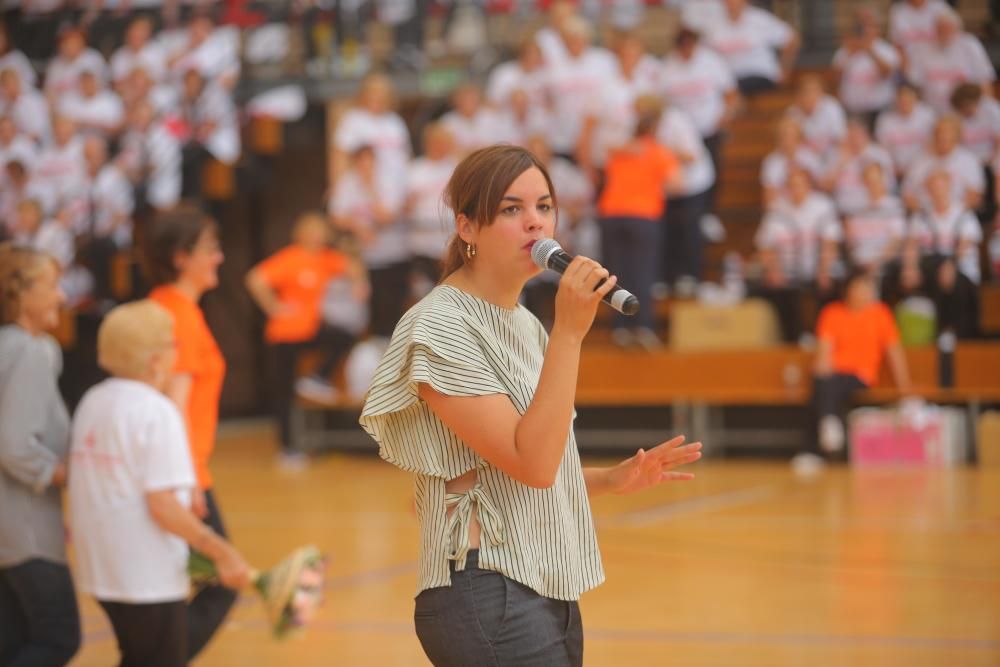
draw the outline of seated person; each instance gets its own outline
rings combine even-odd
[[[877,162],[871,162],[864,167],[862,177],[866,195],[865,205],[844,219],[848,258],[854,266],[863,267],[877,276],[882,274],[888,264],[898,259],[906,228],[905,212],[899,199],[888,192],[885,183],[883,166]]]
[[[839,244],[843,237],[841,224],[832,202],[827,196],[813,189],[808,172],[799,168],[792,168],[788,179],[787,194],[769,207],[755,236],[755,242],[764,271],[762,287],[756,291],[775,305],[781,319],[783,338],[789,342],[797,341],[802,332],[800,297],[803,290],[816,287],[821,295],[832,290],[832,271],[837,259]]]
[[[76,577],[81,590],[95,596],[111,622],[125,665],[181,666],[188,664],[188,599],[190,584],[187,569],[190,545],[215,562],[223,584],[236,590],[250,582],[251,569],[236,549],[197,517],[190,508],[196,482],[182,416],[174,404],[163,394],[175,361],[173,322],[170,313],[152,301],[144,300],[117,307],[104,320],[98,332],[98,363],[113,376],[88,390],[74,415],[68,501],[76,555]]]
[[[842,451],[845,445],[845,419],[851,396],[855,391],[869,387],[877,381],[883,357],[887,356],[895,384],[902,394],[910,391],[909,375],[898,329],[890,309],[877,298],[875,281],[871,274],[860,268],[850,274],[845,283],[843,299],[827,305],[820,313],[817,328],[818,347],[816,362],[813,400],[817,418],[819,449],[829,455]]]

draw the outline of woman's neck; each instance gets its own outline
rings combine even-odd
[[[196,303],[199,301],[205,290],[192,283],[192,281],[180,277],[173,283],[173,287]]]
[[[23,314],[15,320],[15,324],[32,336],[40,335],[44,331],[44,327],[39,326],[39,324]]]
[[[481,267],[471,267],[466,265],[447,278],[444,282],[483,300],[505,309],[516,309],[524,282],[512,282],[508,274],[504,272],[494,272]]]

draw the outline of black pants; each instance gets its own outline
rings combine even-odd
[[[628,217],[610,217],[600,219],[603,252],[606,260],[605,265],[611,273],[618,276],[620,284],[634,293],[640,302],[640,310],[634,318],[617,313],[615,319],[615,327],[644,327],[653,329],[655,325],[655,314],[652,301],[651,288],[658,278],[660,271],[660,262],[662,223],[658,220]]]
[[[703,141],[709,153],[713,164],[715,175],[715,180],[709,189],[708,204],[708,212],[715,212],[720,180],[722,172],[721,159],[722,150],[726,137],[725,133],[721,130],[717,130],[714,134],[704,137]]]
[[[120,667],[183,667],[188,664],[188,619],[185,601],[144,604],[126,603],[98,600],[110,621],[118,644],[121,657]]]
[[[112,299],[116,298],[112,288],[112,263],[119,250],[117,246],[111,238],[107,237],[86,235],[79,237],[77,241],[77,258],[91,273],[94,279],[94,297],[99,300]]]
[[[280,444],[283,451],[291,451],[293,445],[291,437],[291,420],[292,408],[295,398],[295,384],[298,373],[300,355],[307,350],[320,349],[323,355],[315,373],[325,378],[331,376],[337,365],[351,349],[355,340],[353,335],[343,330],[323,326],[313,340],[296,343],[280,343],[272,346],[272,364],[270,384],[273,415],[278,426]]]
[[[436,667],[577,667],[583,664],[583,640],[582,621],[578,603],[547,598],[497,572],[478,568],[478,550],[470,550],[464,571],[451,573],[451,586],[425,590],[417,596],[414,615],[416,632],[426,655]]]
[[[772,91],[777,89],[777,83],[770,79],[760,76],[749,76],[737,79],[737,87],[742,95],[750,97],[763,93]]]
[[[187,605],[187,660],[194,659],[208,643],[221,626],[238,596],[238,592],[218,584],[202,586]],[[210,489],[205,492],[208,514],[203,521],[221,536],[228,537],[223,521],[220,510],[215,500],[213,491]]]
[[[668,202],[664,219],[662,255],[664,259],[662,267],[662,276],[665,282],[672,284],[682,276],[690,276],[700,281],[703,273],[704,239],[701,229],[700,219],[708,212],[710,190],[693,195],[673,198]]]
[[[389,266],[369,269],[369,279],[371,286],[371,332],[375,337],[390,338],[397,323],[404,311],[409,292],[409,262],[400,262]]]
[[[53,667],[67,664],[79,650],[81,639],[80,622],[75,592],[68,566],[40,559],[32,559],[14,566],[0,568],[0,665],[7,667]]]
[[[826,416],[836,416],[843,424],[846,432],[846,418],[852,395],[857,391],[866,388],[865,383],[856,376],[851,374],[834,373],[828,376],[815,378],[813,390],[813,403],[816,427],[810,440],[813,444],[813,451],[819,451],[816,435],[818,431],[818,423]]]

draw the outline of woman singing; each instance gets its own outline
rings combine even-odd
[[[601,297],[617,282],[595,261],[577,256],[560,281],[551,336],[517,300],[525,283],[540,271],[529,256],[533,242],[554,234],[557,201],[545,167],[527,150],[511,146],[493,146],[473,152],[457,167],[446,190],[446,202],[456,215],[456,235],[449,246],[441,283],[399,321],[370,389],[360,423],[379,444],[382,458],[415,475],[416,506],[421,526],[420,563],[414,625],[424,650],[434,665],[582,665],[583,636],[577,598],[605,578],[587,497],[603,493],[631,493],[668,480],[691,479],[693,475],[669,470],[700,458],[700,443],[683,446],[681,436],[608,468],[582,468],[571,426],[581,344],[592,323]]]

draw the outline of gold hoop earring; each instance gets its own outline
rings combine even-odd
[[[466,243],[466,248],[466,252],[465,252],[467,259],[471,260],[472,258],[476,256],[477,252],[476,245]]]

